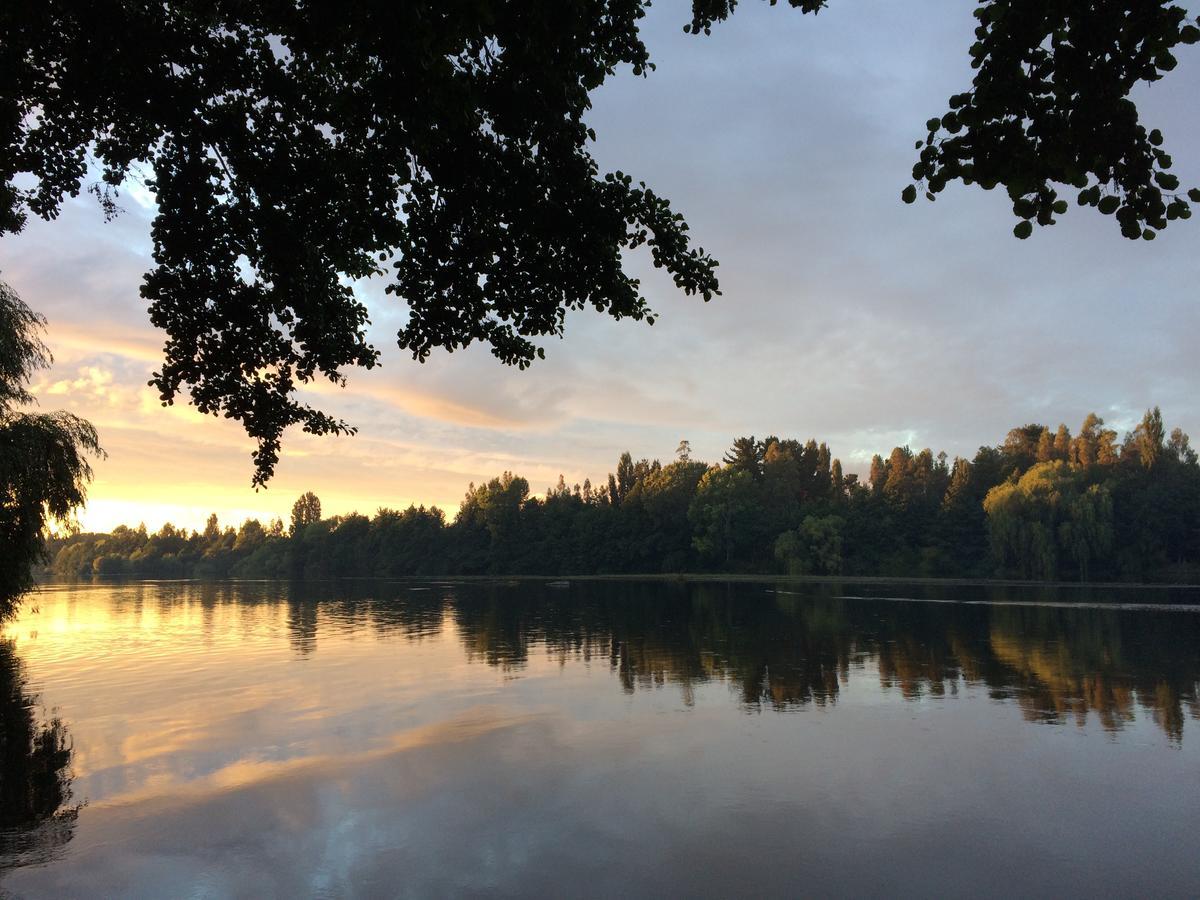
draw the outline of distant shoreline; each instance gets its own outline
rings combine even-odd
[[[954,586],[995,586],[1018,587],[1164,589],[1200,589],[1200,584],[1160,582],[1146,583],[1122,582],[1094,582],[1034,581],[1014,579],[974,579],[970,578],[903,576],[899,577],[881,576],[742,574],[680,573],[658,573],[645,575],[631,574],[564,576],[444,576],[462,580],[592,581],[660,581],[731,582],[738,583],[761,582],[795,583],[920,584]],[[392,580],[431,580],[427,578],[406,577]]]
[[[748,583],[801,584],[927,585],[933,586],[1151,590],[1200,590],[1200,584],[1163,582],[1036,581],[1032,580],[906,576],[795,575],[730,573],[650,573],[646,574],[534,575],[530,574],[386,576],[342,576],[327,578],[278,578],[228,577],[161,578],[126,575],[105,576],[101,575],[73,579],[53,577],[38,581],[38,586],[56,584],[164,582],[250,583],[269,582],[296,583],[359,582],[423,583],[448,581],[486,584],[512,582],[538,583],[573,582]]]

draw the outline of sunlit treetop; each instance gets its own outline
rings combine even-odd
[[[317,435],[353,429],[296,399],[297,386],[321,377],[341,384],[346,366],[374,367],[380,356],[366,339],[367,311],[350,286],[355,279],[381,275],[409,313],[397,342],[416,359],[483,341],[501,361],[524,367],[543,354],[536,339],[562,334],[567,309],[592,307],[616,318],[654,321],[638,281],[622,269],[624,251],[644,247],[683,292],[708,299],[718,293],[714,259],[691,243],[687,225],[663,198],[627,174],[601,172],[588,149],[595,136],[584,122],[590,94],[621,66],[643,75],[652,67],[638,27],[649,0],[456,0],[356,3],[113,0],[0,3],[0,232],[19,232],[29,215],[56,218],[64,199],[90,189],[114,215],[121,185],[140,179],[154,192],[153,265],[141,286],[153,322],[167,333],[164,364],[151,381],[167,404],[184,392],[199,410],[238,419],[257,442],[255,483],[264,484],[275,469],[283,430],[294,423]],[[1054,185],[1077,185],[1085,202],[1116,214],[1124,234],[1146,235],[1189,212],[1156,131],[1144,131],[1128,93],[1174,66],[1173,47],[1200,37],[1179,8],[1153,0],[1120,3],[982,0],[972,58],[979,71],[970,90],[951,99],[951,112],[931,121],[914,177],[932,198],[952,180],[1009,188],[1022,236],[1066,209]],[[734,11],[734,0],[695,0],[688,31],[705,32]],[[803,12],[820,12],[822,0],[788,0]]]

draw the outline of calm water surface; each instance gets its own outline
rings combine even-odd
[[[1200,895],[1200,596],[1165,592],[1040,593],[1015,589],[944,588],[923,596],[912,586],[574,583],[567,587],[441,583],[325,585],[167,583],[50,586],[32,599],[0,639],[0,894],[35,897],[225,897],[516,895],[1180,895]]]

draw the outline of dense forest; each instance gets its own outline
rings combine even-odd
[[[543,496],[531,496],[528,480],[510,473],[470,487],[453,521],[435,506],[322,518],[319,499],[309,492],[295,502],[290,523],[247,520],[240,528],[222,527],[214,514],[203,531],[119,527],[110,534],[72,534],[50,540],[45,574],[171,577],[296,577],[705,572],[881,576],[1007,577],[1043,580],[1200,581],[1200,464],[1180,428],[1168,433],[1157,407],[1122,439],[1093,413],[1073,436],[1066,426],[1025,425],[1011,430],[998,446],[982,446],[970,460],[900,446],[872,460],[867,481],[845,473],[824,442],[738,437],[719,465],[693,460],[686,440],[669,463],[624,455],[603,484],[567,485],[562,479]]]

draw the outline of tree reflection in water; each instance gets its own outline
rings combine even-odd
[[[882,686],[907,700],[954,695],[966,687],[983,687],[991,697],[1016,703],[1030,722],[1084,722],[1092,712],[1106,730],[1119,730],[1144,709],[1174,741],[1181,740],[1186,716],[1200,718],[1200,615],[1195,594],[1148,594],[1157,603],[1145,609],[1127,601],[1147,598],[1127,591],[985,586],[887,586],[892,598],[867,595],[884,587],[843,584],[575,581],[566,590],[525,582],[358,582],[180,584],[159,589],[165,604],[200,602],[207,620],[219,604],[286,603],[289,640],[300,657],[318,652],[322,631],[366,629],[419,641],[440,634],[451,624],[467,658],[517,674],[537,652],[559,661],[605,662],[626,693],[671,684],[689,705],[699,684],[727,683],[745,709],[787,709],[834,704],[854,671],[876,668]],[[1162,609],[1163,598],[1187,601],[1175,609]],[[915,601],[893,599],[901,590]]]
[[[987,589],[982,603],[905,602],[880,598],[847,598],[839,586],[806,587],[802,595],[760,585],[576,583],[569,592],[543,590],[532,585],[459,588],[447,597],[447,612],[454,622],[469,658],[516,670],[539,648],[562,661],[606,659],[625,692],[674,683],[689,704],[699,683],[728,682],[746,708],[788,708],[835,703],[852,670],[875,666],[883,686],[910,700],[956,694],[961,688],[983,686],[993,698],[1015,701],[1030,722],[1083,722],[1094,712],[1105,730],[1121,729],[1141,706],[1173,740],[1182,740],[1185,714],[1200,719],[1200,615],[1194,610],[1171,611],[1092,605],[1014,605],[1003,600],[1003,589]]]
[[[1019,588],[1004,586],[924,586],[841,584],[577,581],[564,590],[536,582],[315,582],[290,585],[266,582],[178,582],[131,586],[111,599],[117,612],[135,614],[146,603],[156,603],[161,617],[185,607],[199,607],[200,626],[207,634],[219,607],[238,608],[250,628],[252,606],[284,606],[287,638],[297,657],[319,656],[323,634],[364,631],[413,641],[454,639],[468,659],[516,675],[538,654],[565,666],[577,661],[605,667],[625,693],[669,686],[690,706],[702,685],[725,684],[745,711],[834,706],[854,675],[876,677],[885,690],[903,701],[953,696],[968,689],[1017,706],[1030,723],[1084,723],[1090,716],[1108,731],[1121,730],[1140,715],[1151,718],[1173,741],[1182,741],[1186,718],[1200,719],[1200,614],[1195,593]],[[68,801],[67,768],[70,755],[61,722],[37,727],[12,644],[0,648],[4,686],[4,825],[15,815],[30,823],[59,817],[69,826],[74,811],[54,813]],[[1140,608],[1130,600],[1186,601],[1176,609]],[[869,595],[873,592],[917,598],[917,603]]]
[[[0,871],[18,866],[45,863],[52,859],[73,838],[79,805],[71,805],[71,765],[72,751],[65,725],[56,717],[42,724],[35,715],[38,699],[28,692],[23,666],[12,640],[0,639]]]

